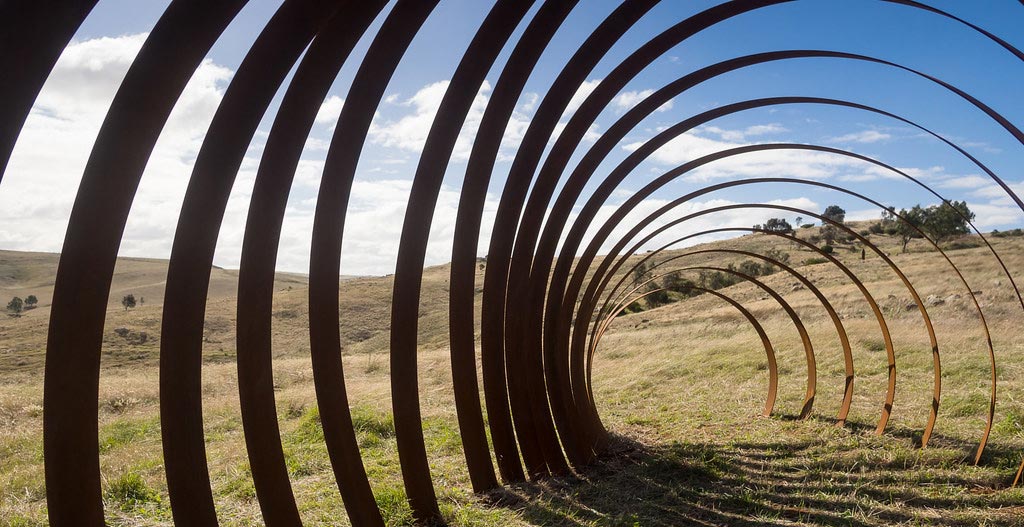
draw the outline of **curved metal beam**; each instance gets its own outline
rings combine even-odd
[[[262,117],[290,69],[338,6],[335,2],[302,2],[293,0],[281,4],[243,60],[218,107],[199,152],[187,188],[173,243],[166,284],[160,348],[160,389],[169,396],[161,398],[161,426],[169,494],[176,522],[191,525],[216,525],[215,508],[208,474],[203,427],[201,370],[206,301],[216,243],[234,180]],[[256,493],[266,522],[272,526],[300,521],[290,486],[274,409],[268,319],[266,355],[259,357],[261,350],[254,350],[243,328],[251,328],[252,289],[239,283],[238,372],[243,425]]]
[[[498,485],[492,467],[477,383],[477,375],[474,314],[476,254],[487,187],[500,149],[504,131],[530,74],[561,23],[578,2],[574,0],[544,2],[512,52],[490,96],[468,159],[453,236],[452,259],[449,280],[449,327],[453,390],[461,435],[474,490],[480,493]],[[486,399],[489,425],[498,467],[503,480],[508,483],[525,480],[513,432],[503,365],[498,369],[487,363],[483,367],[485,389],[489,394]]]
[[[409,501],[418,522],[429,522],[441,519],[431,478],[423,434],[419,401],[416,346],[422,276],[431,221],[445,171],[462,126],[488,71],[511,34],[532,4],[534,0],[498,0],[476,33],[453,76],[436,112],[444,118],[434,120],[428,133],[412,184],[400,241],[393,287],[390,341],[390,373],[393,410],[400,463]],[[472,460],[471,473],[479,480],[481,471],[491,468],[489,458]],[[552,453],[544,454],[551,465],[562,459],[560,450],[556,456]],[[483,481],[477,486],[487,486]]]
[[[47,341],[44,387],[44,451],[49,522],[55,526],[104,526],[98,440],[98,400],[100,360],[107,303],[119,244],[139,182],[155,143],[177,99],[212,45],[245,2],[238,0],[209,3],[179,1],[172,2],[148,36],[116,94],[88,159],[71,214],[55,281]]]

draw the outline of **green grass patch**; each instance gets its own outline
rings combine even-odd
[[[100,453],[105,453],[117,448],[150,436],[155,437],[160,433],[158,417],[148,419],[120,419],[104,427],[100,433],[99,447]]]

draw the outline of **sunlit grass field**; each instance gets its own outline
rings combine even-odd
[[[871,235],[907,274],[923,298],[943,299],[929,307],[942,359],[942,397],[938,423],[927,449],[918,447],[928,415],[934,374],[927,332],[906,288],[880,259],[870,254],[862,261],[859,247],[838,245],[836,255],[862,278],[885,312],[896,349],[898,384],[892,419],[884,436],[875,436],[887,377],[886,355],[878,327],[861,294],[830,264],[813,263],[811,253],[762,234],[705,246],[787,251],[791,265],[818,285],[840,313],[853,347],[856,372],[852,410],[846,428],[835,426],[845,375],[837,333],[815,297],[784,272],[765,277],[764,282],[784,295],[806,323],[817,355],[818,391],[811,419],[798,420],[807,372],[803,349],[792,322],[771,298],[747,283],[722,290],[747,305],[764,325],[778,354],[780,397],[773,417],[761,417],[768,379],[763,346],[744,318],[728,304],[706,295],[617,318],[600,344],[594,364],[594,390],[603,422],[617,437],[611,452],[576,476],[509,486],[482,496],[471,493],[455,416],[447,344],[447,265],[426,269],[420,320],[419,380],[427,449],[443,514],[452,526],[570,525],[1024,525],[1024,490],[1009,488],[1024,451],[1024,341],[1019,337],[1024,311],[989,252],[970,238],[954,243],[949,252],[981,302],[998,358],[999,402],[989,447],[979,467],[971,463],[986,422],[990,371],[981,323],[964,289],[938,254],[917,241],[902,255],[896,238]],[[107,323],[100,396],[100,448],[106,512],[110,525],[169,525],[171,517],[162,464],[157,378],[163,262],[151,260],[120,261]],[[42,443],[42,368],[55,256],[0,253],[0,295],[38,295],[40,308],[0,321],[0,526],[46,525]],[[391,277],[345,279],[342,285],[342,327],[346,381],[363,458],[377,501],[389,525],[409,525],[391,415],[387,352]],[[315,400],[308,349],[305,278],[281,275],[275,302],[275,383],[278,418],[295,497],[306,525],[348,525],[324,444]],[[234,272],[215,269],[205,341],[204,414],[211,479],[222,525],[262,525],[249,469],[239,409],[234,358]],[[1024,237],[991,239],[1011,270],[1024,270]],[[146,304],[127,312],[119,306],[121,292],[146,296]],[[705,256],[679,261],[679,266],[711,261]],[[715,264],[738,263],[742,258],[727,257]],[[477,276],[479,286],[486,266],[482,261]]]

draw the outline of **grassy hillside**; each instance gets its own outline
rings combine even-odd
[[[927,336],[906,287],[870,251],[862,262],[859,246],[838,244],[836,255],[862,278],[885,312],[897,351],[898,393],[887,435],[872,434],[880,413],[887,371],[879,329],[858,291],[830,264],[815,263],[815,254],[761,234],[700,246],[785,251],[791,264],[820,287],[842,316],[853,346],[856,374],[854,403],[847,428],[833,426],[845,382],[842,356],[834,328],[814,296],[781,271],[762,279],[785,296],[806,323],[817,354],[819,390],[811,420],[798,420],[806,373],[803,351],[791,321],[766,294],[744,282],[721,291],[745,303],[763,323],[779,355],[780,397],[773,418],[759,418],[767,386],[766,362],[758,336],[731,306],[705,295],[617,318],[600,345],[594,371],[595,396],[604,422],[618,437],[615,453],[576,477],[512,486],[482,497],[471,494],[454,413],[447,345],[448,265],[425,270],[420,320],[420,385],[428,452],[443,512],[453,525],[1024,525],[1024,490],[1007,488],[1024,452],[1024,343],[1018,337],[1022,309],[992,258],[970,237],[954,243],[949,252],[981,301],[999,359],[999,404],[989,450],[980,468],[968,464],[986,421],[989,365],[978,318],[963,289],[940,257],[917,240],[901,255],[898,240],[880,234],[871,236],[905,271],[923,297],[943,300],[930,308],[943,360],[943,396],[938,425],[928,449],[915,448],[928,414],[933,370]],[[161,456],[156,369],[165,261],[125,259],[119,261],[108,313],[101,380],[100,445],[108,521],[113,525],[161,525],[171,523]],[[42,460],[42,367],[56,255],[0,252],[0,299],[35,294],[41,307],[0,321],[0,525],[45,525],[45,496]],[[345,374],[364,459],[379,504],[392,526],[408,523],[391,419],[387,355],[391,277],[347,278],[341,292]],[[275,298],[275,382],[279,419],[294,490],[307,525],[339,525],[347,521],[322,440],[309,360],[307,286],[304,276],[280,275]],[[261,525],[245,452],[233,362],[236,271],[213,269],[205,338],[204,414],[212,479],[221,522],[226,525]],[[992,239],[1011,270],[1024,269],[1024,237]],[[147,299],[143,306],[125,312],[119,301],[127,293]],[[678,261],[680,267],[713,260],[706,255]],[[742,257],[718,257],[715,266],[741,262]],[[816,236],[816,229],[803,229],[800,237]]]

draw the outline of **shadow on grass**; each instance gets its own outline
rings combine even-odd
[[[527,522],[545,526],[638,525],[717,525],[771,526],[801,524],[856,527],[901,524],[950,526],[957,525],[1024,525],[1024,495],[1018,490],[1005,491],[1001,476],[941,460],[914,465],[917,451],[908,448],[896,451],[894,456],[844,456],[842,452],[826,451],[820,442],[763,442],[710,445],[679,443],[649,447],[617,436],[612,451],[576,477],[553,479],[507,487],[487,496],[492,505],[517,510]],[[949,438],[938,438],[941,443],[968,451],[969,445],[951,445]]]

